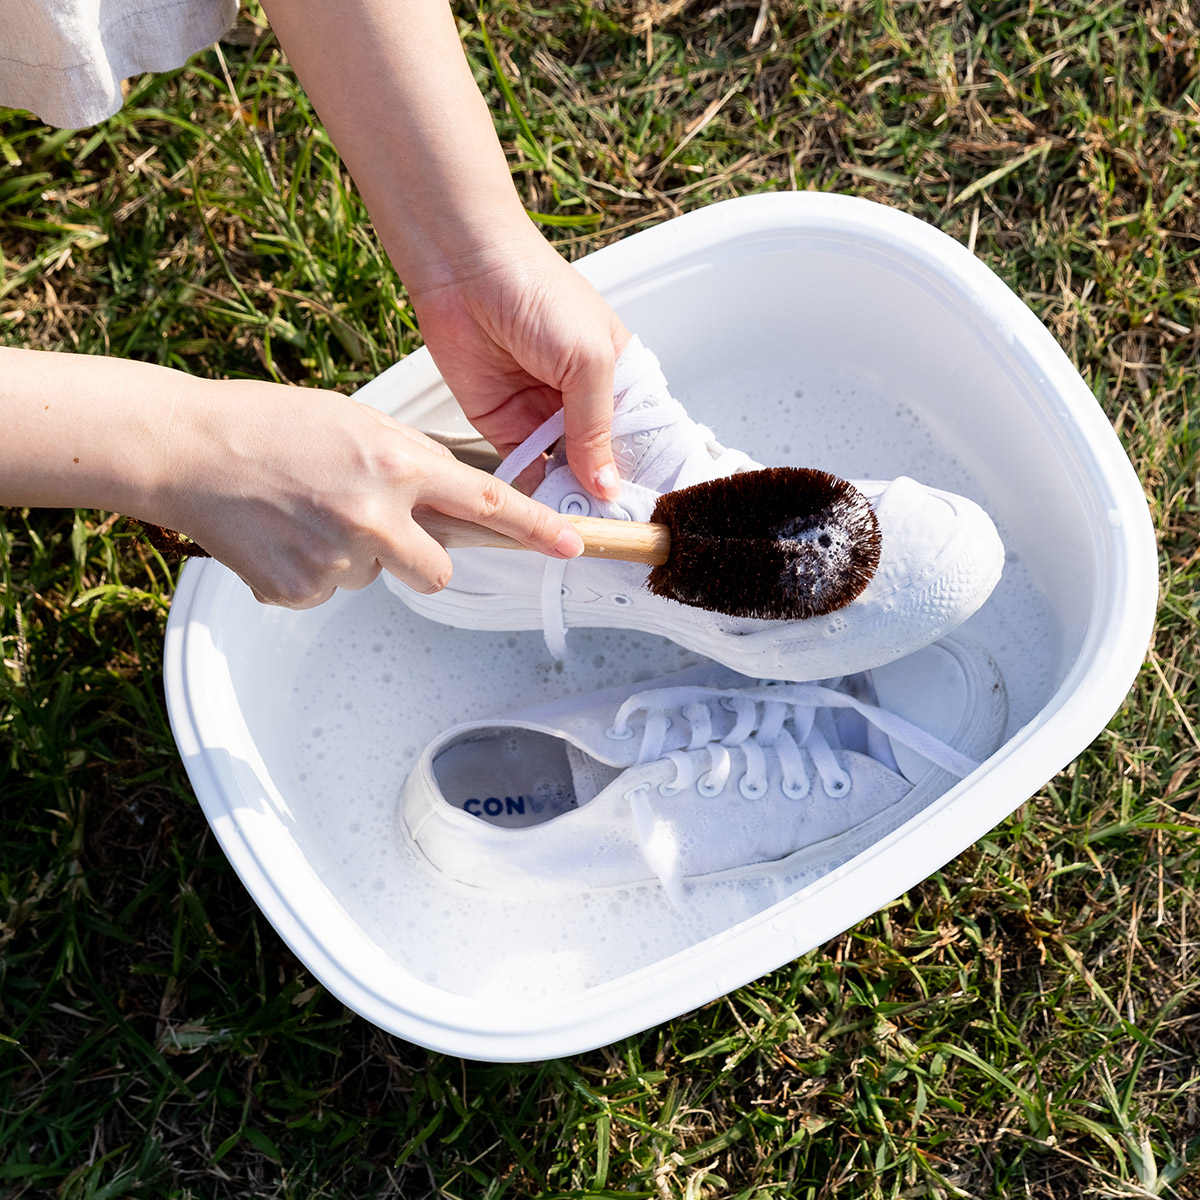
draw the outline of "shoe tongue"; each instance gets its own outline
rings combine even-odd
[[[852,709],[838,708],[829,710],[830,725],[835,734],[839,748],[863,754],[874,759],[892,771],[898,770],[890,739],[871,722]],[[878,701],[869,671],[842,678],[838,685],[839,689],[866,704],[877,705]]]
[[[921,651],[873,670],[871,674],[879,706],[901,717],[946,745],[954,747],[970,700],[970,684],[957,658],[942,646],[935,644]],[[897,740],[889,739],[899,771],[910,781],[916,781],[929,771],[931,762],[923,755]]]
[[[616,363],[614,375],[614,414],[645,414],[675,403],[669,394],[668,386],[656,356],[634,336]],[[612,443],[614,459],[622,478],[657,488],[663,481],[643,476],[648,457],[655,444],[664,433],[664,426],[614,436]]]
[[[570,768],[577,805],[582,805],[590,801],[622,774],[622,768],[610,766],[601,762],[569,742],[566,745],[567,760]]]

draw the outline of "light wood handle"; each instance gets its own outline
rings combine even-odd
[[[667,561],[670,551],[670,528],[666,525],[623,521],[611,519],[568,515],[568,519],[584,541],[584,557],[620,560],[660,566]],[[474,547],[509,549],[526,549],[521,543],[487,528],[432,510],[423,509],[414,513],[414,518],[435,540],[448,549]]]

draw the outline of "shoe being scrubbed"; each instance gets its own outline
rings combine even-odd
[[[1005,552],[991,519],[974,501],[901,477],[892,481],[852,482],[873,508],[881,541],[879,561],[871,580],[851,604],[828,615],[785,621],[755,617],[731,617],[654,594],[647,586],[647,568],[630,562],[590,559],[557,560],[527,552],[477,548],[452,551],[453,576],[447,588],[433,595],[419,594],[385,573],[385,584],[415,612],[445,624],[476,630],[541,630],[554,657],[565,657],[567,629],[580,626],[632,629],[663,636],[741,673],[766,679],[809,680],[858,672],[900,658],[948,634],[982,605],[1000,577]],[[567,465],[561,446],[555,449],[534,498],[563,513],[648,522],[663,493],[761,468],[744,453],[723,447],[671,397],[657,360],[635,337],[616,363],[613,451],[623,483],[619,502],[603,502],[588,494]],[[496,474],[509,483],[562,436],[561,413],[548,421],[502,463]]]

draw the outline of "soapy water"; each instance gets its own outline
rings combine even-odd
[[[569,632],[567,662],[554,664],[539,633],[483,633],[452,629],[414,615],[379,583],[341,604],[306,650],[292,680],[289,708],[290,761],[267,764],[287,804],[289,831],[332,895],[371,940],[415,977],[448,993],[514,1004],[574,994],[658,961],[766,909],[841,864],[839,858],[810,865],[794,876],[690,885],[685,909],[674,909],[657,884],[588,892],[515,897],[472,888],[439,875],[402,834],[398,814],[401,785],[428,741],[455,724],[594,689],[639,682],[697,664],[700,656],[664,639],[628,631],[577,629]],[[678,398],[725,443],[744,449],[769,465],[815,466],[852,479],[890,478],[900,473],[988,504],[969,471],[947,453],[915,412],[841,372],[797,371],[772,379],[762,366],[717,377]],[[1010,698],[1010,735],[1034,716],[1051,694],[1065,648],[1057,646],[1048,607],[1029,576],[1021,551],[996,521],[1009,554],[1003,577],[989,601],[960,631],[989,649],[1005,676]],[[863,432],[887,428],[887,441],[864,438]],[[789,943],[780,961],[797,951]]]

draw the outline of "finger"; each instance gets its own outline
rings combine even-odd
[[[302,571],[284,569],[276,573],[275,577],[260,585],[245,579],[258,603],[295,610],[309,609],[324,603],[338,590],[356,591],[366,587],[378,577],[382,566],[377,559],[360,555],[356,559],[344,558],[333,564]]]
[[[348,591],[357,591],[369,586],[379,576],[382,566],[378,559],[363,559],[354,563],[336,582],[337,588]]]
[[[331,598],[339,586],[346,586],[346,580],[366,574],[361,568],[356,572],[354,560],[342,553],[317,555],[293,546],[276,544],[271,552],[263,554],[250,571],[238,571],[260,603],[297,611],[317,607]]]
[[[568,462],[576,476],[591,493],[603,499],[616,499],[620,492],[620,481],[612,455],[611,432],[613,409],[613,383],[615,356],[610,343],[601,351],[582,356],[565,377],[562,384],[565,436]]]
[[[459,517],[513,538],[529,549],[557,558],[574,558],[583,552],[583,545],[577,533],[564,516],[484,472],[454,461],[438,467],[427,475],[420,490],[419,502],[451,516]]]
[[[452,573],[452,562],[447,551],[410,518],[401,523],[399,534],[381,554],[379,560],[382,567],[415,591],[424,594],[431,594],[441,590],[449,583]]]
[[[337,590],[335,586],[329,585],[307,596],[302,598],[284,602],[285,606],[294,610],[305,610],[317,607],[331,599]]]
[[[544,455],[534,461],[519,474],[513,482],[513,486],[524,495],[531,495],[543,481],[545,477],[547,460]]]

